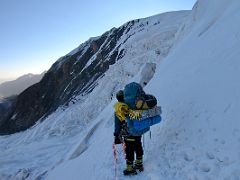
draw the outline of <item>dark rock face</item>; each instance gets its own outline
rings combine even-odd
[[[4,125],[4,122],[9,115],[11,111],[10,111],[12,106],[15,102],[16,100],[16,96],[12,96],[7,98],[1,99],[0,100],[0,127],[3,123]]]
[[[146,19],[144,20],[134,20],[129,22],[118,28],[114,28],[100,36],[99,37],[91,38],[76,49],[56,61],[44,76],[39,83],[33,85],[25,90],[20,94],[7,106],[0,106],[0,135],[10,134],[28,129],[38,121],[43,120],[60,106],[68,106],[68,103],[73,101],[77,97],[84,96],[92,92],[92,91],[98,84],[100,78],[104,77],[105,73],[109,68],[109,66],[114,64],[122,59],[126,55],[128,55],[127,48],[131,48],[131,44],[134,40],[134,36],[144,32],[144,30],[148,31],[149,22]],[[162,18],[156,19],[158,18],[153,17],[154,21],[157,21],[150,27],[160,24]],[[171,34],[177,30],[172,23],[173,28]],[[163,46],[164,49],[168,49],[170,45],[166,44],[167,47]],[[145,34],[140,34],[140,38]],[[161,54],[160,49],[157,53]],[[168,19],[168,14],[166,14],[166,18]],[[175,38],[173,36],[169,38]]]
[[[78,47],[76,51],[61,58],[55,63],[52,66],[39,83],[35,84],[22,92],[10,106],[4,109],[0,109],[1,113],[5,115],[1,117],[0,134],[9,134],[25,130],[33,125],[40,119],[45,117],[62,105],[67,105],[70,100],[75,96],[81,94],[88,94],[96,87],[97,79],[101,78],[108,69],[110,65],[114,64],[123,54],[123,50],[119,51],[119,47],[116,47],[118,40],[123,34],[126,27],[123,26],[118,29],[114,28],[97,38],[92,38]]]

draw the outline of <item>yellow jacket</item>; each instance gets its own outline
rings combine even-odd
[[[129,112],[129,108],[127,104],[121,102],[117,102],[114,106],[116,116],[118,117],[121,122],[124,121],[125,121],[126,117],[127,116]]]
[[[129,116],[130,119],[140,119],[141,117],[141,112],[142,114],[143,110],[133,110],[129,109],[128,105],[124,103],[120,102],[117,102],[114,106],[115,110],[115,113],[117,117],[118,117],[121,122],[125,121],[127,116]]]

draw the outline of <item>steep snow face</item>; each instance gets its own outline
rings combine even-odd
[[[239,48],[240,44],[240,27],[238,22],[240,17],[239,9],[240,7],[240,2],[236,1],[206,1],[202,0],[197,3],[182,31],[183,34],[179,34],[181,39],[167,59],[157,68],[157,72],[148,87],[153,93],[158,95],[159,100],[164,108],[165,112],[164,116],[166,123],[163,128],[166,134],[160,133],[160,136],[165,136],[164,143],[155,147],[164,150],[160,150],[168,160],[171,169],[180,169],[174,178],[178,176],[187,179],[240,179],[240,155],[238,150],[240,147],[240,124],[239,120],[240,114],[239,110],[240,104],[240,87],[238,78],[240,75],[240,64],[239,60],[240,52]]]
[[[240,18],[240,2],[235,0],[199,0],[196,4],[191,14],[179,31],[177,39],[178,41],[166,59],[157,64],[156,72],[153,78],[145,88],[146,92],[156,95],[163,108],[163,120],[161,124],[152,128],[152,139],[150,140],[146,134],[145,139],[145,154],[144,158],[145,172],[130,178],[139,180],[152,179],[175,179],[179,180],[192,179],[240,179],[240,156],[239,152],[240,144],[240,124],[239,119],[240,115],[239,111],[240,105],[240,87],[238,78],[240,75],[240,64],[239,60],[240,52],[240,27],[238,22]],[[120,161],[117,165],[114,162],[111,147],[112,140],[111,135],[113,124],[110,117],[106,115],[106,112],[102,112],[98,118],[106,118],[104,123],[87,143],[89,147],[85,152],[75,159],[66,162],[55,168],[46,179],[77,179],[81,177],[89,179],[123,179],[121,172],[124,167],[124,162]],[[119,155],[124,155],[119,146]],[[105,109],[109,113],[111,108],[109,107]],[[134,80],[139,79],[140,75],[134,78]],[[82,146],[76,146],[76,150]]]
[[[107,126],[108,131],[106,135],[111,139],[104,143],[111,143],[112,127],[111,121],[113,112],[112,108],[113,104],[112,100],[115,96],[116,91],[120,89],[133,78],[144,84],[148,83],[155,73],[156,64],[161,62],[169,52],[174,42],[176,32],[189,13],[186,11],[161,14],[148,18],[131,21],[123,25],[125,31],[123,36],[117,41],[118,55],[117,62],[109,67],[107,71],[103,76],[93,83],[94,87],[92,91],[88,94],[82,94],[73,98],[68,107],[60,107],[53,113],[46,118],[43,122],[39,122],[33,127],[24,132],[19,133],[9,136],[4,136],[0,137],[0,149],[2,153],[0,155],[0,161],[4,162],[0,168],[0,179],[9,179],[17,177],[21,177],[30,179],[43,178],[46,176],[49,170],[69,159],[85,154],[88,150],[89,142],[92,140],[91,135],[103,126]],[[60,58],[57,62],[53,69],[61,67],[64,62],[64,58]],[[72,51],[69,55],[74,55],[80,47],[87,45],[85,43],[78,48]],[[96,58],[92,58],[88,65],[92,63],[98,63]],[[103,121],[98,125],[94,124],[99,121]],[[100,50],[104,47],[100,47],[96,50]],[[111,33],[114,29],[109,32],[111,38]],[[107,149],[106,153],[110,154]],[[104,112],[101,116],[99,114]]]

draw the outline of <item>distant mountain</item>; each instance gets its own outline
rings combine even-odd
[[[154,68],[156,62],[164,58],[168,53],[173,45],[176,34],[180,26],[189,13],[189,11],[176,12],[166,13],[142,19],[133,20],[126,23],[118,28],[113,28],[100,36],[91,38],[72,51],[55,62],[39,83],[35,84],[19,94],[16,100],[9,109],[5,111],[8,114],[2,120],[2,124],[0,127],[0,134],[9,134],[24,130],[32,126],[39,120],[43,121],[45,118],[59,108],[66,108],[71,104],[77,102],[85,102],[86,101],[100,103],[95,105],[100,112],[111,100],[117,89],[122,88],[122,85],[141,71],[144,66],[148,69],[150,67]],[[91,111],[92,107],[87,108],[85,106],[84,109],[88,109],[90,115],[86,117],[85,121],[91,121],[94,116]],[[149,77],[141,81],[144,83],[150,79],[151,75]],[[100,98],[103,101],[95,101]],[[91,94],[94,91],[100,92]]]
[[[16,98],[5,100],[0,107],[0,117],[4,114],[0,129],[0,134],[12,133],[34,125],[25,131],[5,136],[0,136],[0,180],[28,179],[49,180],[84,179],[92,180],[119,179],[144,180],[148,179],[181,180],[189,179],[230,180],[240,180],[240,87],[239,81],[240,73],[240,27],[239,23],[240,15],[240,1],[232,0],[198,0],[194,6],[192,12],[173,12],[130,22],[97,38],[93,38],[55,63],[40,82],[27,89]],[[125,84],[132,81],[146,83],[144,89],[146,93],[153,94],[157,99],[162,108],[162,120],[160,124],[151,127],[151,131],[143,136],[145,170],[134,177],[126,178],[121,173],[125,166],[123,145],[116,145],[117,162],[114,162],[114,155],[112,151],[114,124],[114,111],[113,106],[116,101],[114,96],[118,90],[123,88]],[[110,57],[116,50],[117,57]]]
[[[4,82],[5,83],[0,84],[0,98],[7,97],[14,95],[18,95],[19,94],[26,89],[32,85],[39,82],[42,78],[45,72],[41,74],[29,74],[31,73],[22,76],[16,79],[16,80]]]

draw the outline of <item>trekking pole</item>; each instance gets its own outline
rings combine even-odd
[[[144,133],[143,136],[143,150],[145,147],[145,142]]]
[[[117,153],[116,146],[113,142],[112,148],[113,148],[114,159],[115,169],[115,180],[116,180],[120,179],[118,178],[119,174],[118,169],[118,164]]]
[[[126,159],[126,146],[125,142],[122,143],[123,147],[124,155],[125,161]]]

